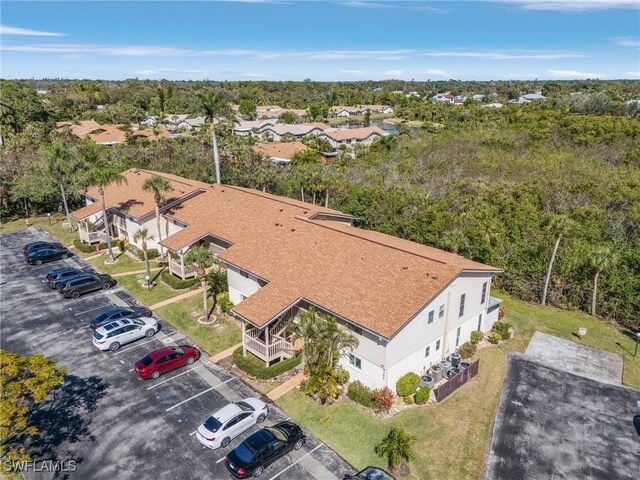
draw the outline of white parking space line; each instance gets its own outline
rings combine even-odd
[[[137,344],[124,349],[121,349],[115,352],[112,356],[115,356],[120,354],[132,350],[141,346],[152,342],[157,340],[159,339],[153,338],[152,339],[145,342],[139,343]]]
[[[234,377],[220,383],[213,387],[211,387],[185,400],[173,406],[166,409],[167,412],[172,410],[208,392],[214,390],[214,389],[235,379],[235,377]]]
[[[218,464],[222,462],[226,457],[227,456],[223,456],[223,457],[216,461],[216,464]]]
[[[111,302],[110,304],[102,306],[95,307],[78,313],[74,314],[74,316],[78,316],[92,311],[104,308],[111,307],[113,307],[112,306]]]
[[[210,362],[205,362],[198,366],[187,370],[183,372],[172,377],[155,384],[147,388],[147,390],[150,390],[170,381],[180,376],[188,373],[199,368],[203,367],[209,363]]]
[[[323,445],[325,444],[321,443],[320,444],[291,464],[275,475],[270,478],[269,480],[273,480],[280,476],[281,475],[286,471],[291,468],[303,459],[312,453]]]
[[[189,436],[193,436],[196,432],[197,431],[194,431],[190,433]]]

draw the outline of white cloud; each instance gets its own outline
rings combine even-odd
[[[339,73],[350,75],[358,75],[363,74],[366,72],[362,70],[340,70]]]
[[[420,73],[429,75],[444,76],[448,75],[445,71],[437,69],[428,69],[426,70],[418,73]]]
[[[506,75],[505,74],[504,78],[517,80],[518,79],[533,79],[540,78],[540,74],[524,73],[510,73]]]
[[[625,75],[634,78],[639,78],[640,80],[640,71],[632,72],[634,71],[627,71],[629,72],[624,72]]]
[[[239,76],[250,78],[270,78],[274,76],[270,74],[254,73],[243,73]]]
[[[395,76],[399,77],[405,74],[404,70],[400,69],[396,69],[394,70],[387,70],[383,73],[387,76]]]
[[[581,12],[595,10],[615,9],[638,8],[639,6],[638,0],[489,0],[495,3],[511,4],[529,10],[547,10],[569,12]]]
[[[451,10],[437,7],[429,6],[419,6],[417,7],[411,7],[410,9],[414,11],[427,12],[427,13],[440,14],[451,13]]]
[[[586,55],[577,53],[569,52],[539,51],[527,51],[506,53],[504,52],[488,52],[466,51],[443,51],[439,52],[428,52],[423,55],[435,57],[452,57],[475,58],[494,60],[534,59],[539,60],[547,60],[585,57]]]
[[[546,71],[554,78],[580,79],[606,78],[606,75],[601,73],[596,73],[584,72],[569,70],[550,70]]]
[[[345,1],[341,2],[337,2],[338,5],[347,7],[356,8],[381,9],[386,8],[390,8],[393,6],[388,4],[376,2],[362,1]]]
[[[22,28],[16,27],[12,27],[5,25],[0,25],[0,35],[6,35],[29,36],[52,37],[64,36],[67,34],[53,32],[41,31]]]
[[[636,38],[628,37],[619,37],[615,39],[615,41],[618,45],[630,47],[640,47],[640,40]]]

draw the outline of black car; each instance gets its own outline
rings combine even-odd
[[[85,275],[77,276],[65,282],[60,282],[57,289],[60,294],[67,298],[77,298],[82,294],[102,289],[109,289],[116,284],[116,280],[109,275],[104,274],[96,275],[87,274]]]
[[[41,265],[41,264],[67,258],[73,255],[70,251],[63,246],[60,246],[63,248],[54,247],[52,248],[48,247],[36,250],[26,254],[25,259],[28,264],[33,265]]]
[[[237,478],[245,478],[251,476],[258,477],[263,473],[264,468],[292,450],[300,450],[306,441],[306,437],[299,426],[289,421],[284,421],[273,426],[264,428],[253,434],[241,443],[233,450],[227,454],[224,462],[228,470]]]
[[[55,242],[38,241],[27,244],[23,246],[23,254],[26,255],[32,252],[40,249],[49,248],[55,248],[59,249],[64,247],[62,244]]]
[[[345,476],[342,480],[397,480],[394,476],[383,470],[377,467],[369,466],[357,473]]]
[[[90,325],[94,330],[114,320],[123,318],[127,318],[152,317],[152,311],[145,307],[117,307],[108,310],[100,314],[90,321]]]
[[[96,272],[90,268],[80,269],[69,267],[65,267],[50,271],[46,276],[45,283],[52,289],[57,289],[59,283],[65,280],[70,280],[72,277],[81,275],[92,274]]]

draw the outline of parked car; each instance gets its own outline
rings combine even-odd
[[[111,322],[95,330],[93,336],[93,343],[98,349],[115,351],[119,349],[121,345],[146,337],[151,338],[158,330],[158,323],[154,318],[148,317],[143,317],[135,319],[122,319]]]
[[[60,243],[56,242],[36,241],[23,246],[23,254],[26,255],[40,249],[50,248],[51,249],[56,249],[60,250],[66,248]]]
[[[135,370],[139,377],[143,379],[158,378],[160,375],[187,365],[191,365],[200,358],[200,352],[195,348],[189,345],[181,345],[174,347],[164,347],[151,352],[135,363]]]
[[[43,281],[47,284],[49,288],[53,289],[57,289],[58,284],[62,281],[70,280],[71,278],[76,276],[89,274],[96,273],[90,268],[81,269],[69,267],[64,267],[57,269],[53,270],[48,273]]]
[[[349,475],[345,475],[344,480],[396,480],[395,477],[384,470],[377,467],[369,466],[357,473]]]
[[[226,455],[224,463],[228,470],[237,478],[245,478],[250,476],[259,477],[267,466],[292,450],[300,450],[306,441],[306,437],[300,427],[291,421],[284,421],[273,426],[264,428],[253,434]]]
[[[26,262],[31,265],[41,265],[41,264],[61,259],[65,259],[73,255],[69,250],[62,246],[62,249],[48,247],[35,250],[25,255]]]
[[[145,307],[114,307],[98,315],[90,321],[90,325],[94,330],[114,320],[122,318],[129,318],[152,317],[152,311]]]
[[[261,423],[267,418],[269,411],[267,404],[256,398],[248,398],[241,401],[229,404],[219,410],[205,420],[198,428],[195,435],[202,445],[212,449],[223,448],[227,446],[231,440],[245,431],[255,424]]]
[[[59,293],[63,295],[64,298],[77,298],[82,294],[102,289],[109,289],[116,284],[116,280],[109,275],[105,274],[100,274],[96,275],[90,274],[85,274],[78,276],[72,277],[68,280],[59,282],[57,289]]]

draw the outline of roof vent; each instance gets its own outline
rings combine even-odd
[[[291,232],[295,232],[295,228],[291,228]]]
[[[409,267],[405,265],[404,267],[403,265],[403,270],[408,270]]]
[[[281,208],[279,210],[280,212],[284,212],[282,211],[285,209]]]
[[[437,274],[433,274],[432,277],[432,279],[438,279],[439,277],[439,275]]]
[[[306,214],[309,212],[306,210],[304,210],[303,213]]]
[[[280,226],[280,223],[276,222],[275,225],[276,226]]]

